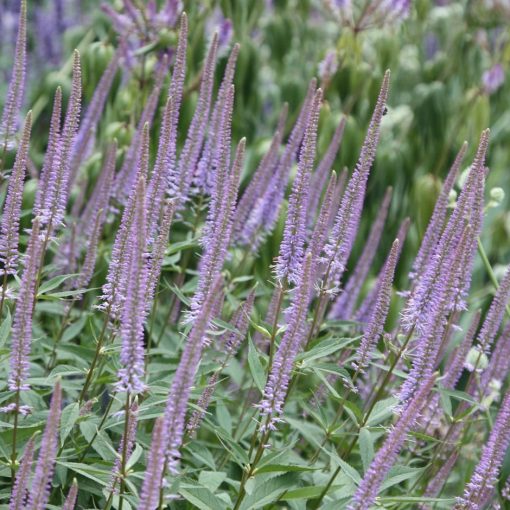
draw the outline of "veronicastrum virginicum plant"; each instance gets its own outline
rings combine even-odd
[[[354,94],[336,117],[331,96],[335,80],[350,64],[342,37],[336,50],[329,49],[296,105],[284,103],[272,116],[252,108],[240,79],[248,57],[238,11],[205,5],[185,12],[178,1],[124,1],[103,7],[103,23],[116,33],[116,44],[88,96],[90,65],[87,45],[73,52],[49,97],[25,110],[32,3],[19,1],[14,57],[1,117],[0,150],[2,213],[0,225],[2,383],[0,445],[3,507],[11,509],[80,508],[136,509],[368,508],[495,508],[509,497],[505,457],[510,441],[510,394],[507,387],[510,354],[510,270],[494,273],[483,237],[505,195],[499,187],[486,192],[491,152],[489,129],[460,145],[424,226],[400,213],[402,187],[393,182],[379,195],[370,186],[385,173],[376,153],[388,150],[392,109],[399,109],[390,71],[372,71],[379,88],[362,99]],[[315,16],[328,14],[355,39],[354,53],[378,30],[395,29],[414,13],[409,2],[351,2],[322,3]],[[237,110],[242,102],[252,118],[268,120],[265,145],[244,137]],[[496,63],[482,75],[476,98],[494,95],[504,82],[504,69]],[[353,143],[355,113],[366,119],[363,141]],[[354,146],[357,154],[351,170],[337,165]],[[278,8],[269,3],[257,11],[278,17]],[[327,137],[322,134],[326,122],[334,126]],[[253,28],[254,17],[246,17],[246,27]],[[447,157],[439,153],[441,173]],[[479,282],[487,273],[490,287]],[[206,40],[194,34],[204,28]]]

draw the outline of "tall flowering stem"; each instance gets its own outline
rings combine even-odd
[[[7,277],[16,273],[19,254],[18,246],[19,242],[19,227],[23,192],[24,180],[26,173],[32,118],[31,112],[29,112],[26,118],[21,142],[16,157],[12,173],[10,177],[0,227],[0,262],[3,266],[0,271],[3,276],[2,294],[0,301],[0,317],[3,308],[7,287]]]
[[[376,219],[373,224],[366,242],[363,251],[347,284],[336,300],[330,312],[330,316],[336,318],[346,320],[350,319],[355,308],[358,296],[361,291],[363,283],[367,276],[381,238],[388,213],[392,195],[392,187],[387,189]]]
[[[144,346],[143,342],[144,326],[147,310],[146,300],[147,284],[146,243],[146,216],[145,193],[145,179],[140,177],[136,191],[136,200],[134,216],[131,228],[128,234],[127,243],[128,255],[125,269],[128,282],[125,299],[122,304],[120,334],[122,341],[120,357],[121,368],[118,373],[117,391],[125,392],[129,394],[136,394],[144,391]]]
[[[410,277],[414,277],[421,274],[423,270],[430,258],[441,236],[445,224],[450,193],[452,190],[467,149],[467,142],[464,142],[455,159],[446,178],[439,196],[434,207],[434,209],[421,243],[419,251],[413,263],[413,271]]]
[[[12,491],[9,506],[9,510],[22,510],[26,508],[25,503],[27,498],[32,470],[32,466],[35,447],[35,442],[33,438],[31,438],[26,445],[15,480]]]
[[[504,398],[490,434],[488,440],[483,448],[480,460],[469,482],[466,486],[463,495],[456,500],[453,510],[472,510],[484,507],[484,498],[487,492],[494,488],[497,482],[497,477],[502,465],[506,451],[510,443],[510,392],[507,392]]]
[[[405,441],[407,434],[416,423],[420,416],[421,411],[427,402],[427,398],[434,384],[435,380],[435,376],[431,376],[423,381],[421,386],[408,407],[401,415],[372,461],[355,493],[351,502],[348,506],[348,510],[366,510],[372,506],[382,483],[385,477],[395,462],[398,455]]]
[[[217,277],[214,281],[208,294],[193,322],[193,326],[188,337],[178,366],[172,382],[164,414],[163,431],[167,465],[170,472],[176,473],[180,456],[180,449],[185,429],[186,410],[196,372],[201,359],[202,353],[206,340],[206,333],[212,319],[212,313],[220,288],[221,277]],[[159,481],[163,475],[164,458],[158,460],[158,467],[155,474],[160,475]],[[153,437],[153,442],[158,438]]]
[[[12,138],[16,130],[17,119],[19,114],[23,99],[25,87],[27,60],[27,0],[21,0],[18,27],[12,76],[10,81],[2,115],[0,122],[0,137],[1,149],[0,180],[4,178],[3,174],[6,152],[12,145]]]
[[[353,366],[357,372],[363,372],[369,363],[371,352],[381,336],[389,309],[391,298],[391,291],[396,264],[398,260],[398,255],[400,244],[399,239],[396,239],[393,244],[390,253],[383,270],[381,282],[377,296],[376,302],[372,316],[362,338]]]
[[[357,165],[344,193],[337,216],[328,241],[324,249],[327,260],[327,265],[323,283],[328,291],[338,288],[348,258],[350,254],[359,225],[369,173],[375,158],[375,154],[379,139],[381,121],[385,110],[389,87],[390,73],[386,71],[374,111]]]
[[[58,380],[55,385],[50,405],[49,414],[44,431],[36,469],[33,480],[28,503],[28,507],[34,510],[44,510],[48,501],[50,493],[51,481],[53,476],[56,459],[58,444],[62,399],[62,394],[60,382]]]
[[[315,158],[318,122],[322,99],[322,90],[318,89],[315,95],[310,112],[300,155],[297,174],[294,181],[289,203],[282,242],[280,246],[280,252],[276,263],[275,274],[279,281],[286,280],[294,285],[298,283],[300,275],[300,268],[303,260],[305,245],[308,214],[308,202],[311,173]]]

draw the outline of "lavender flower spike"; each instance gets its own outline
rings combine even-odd
[[[315,157],[316,149],[318,120],[322,101],[322,90],[318,89],[315,95],[310,112],[298,164],[298,169],[291,193],[281,246],[275,269],[276,278],[281,281],[286,280],[290,283],[297,284],[300,276],[300,270],[303,259],[308,215],[308,197],[311,175]]]
[[[71,154],[78,128],[81,105],[81,96],[82,90],[80,54],[76,49],[73,56],[73,72],[71,94],[61,135],[57,143],[54,157],[48,178],[47,193],[42,213],[42,222],[48,225],[49,236],[55,229],[61,225],[65,214],[69,190]]]
[[[388,258],[383,271],[376,302],[372,316],[361,340],[360,347],[356,354],[356,358],[352,365],[356,371],[363,372],[368,365],[371,352],[379,339],[384,330],[384,326],[389,309],[391,298],[391,291],[396,264],[398,260],[399,245],[399,241],[397,238],[393,244]]]
[[[108,491],[118,492],[118,487],[120,484],[121,459],[125,450],[126,458],[126,463],[132,453],[135,443],[138,419],[138,404],[134,401],[129,410],[129,417],[125,417],[128,423],[127,437],[123,434],[117,450],[117,454],[112,469],[112,475],[108,487]],[[123,446],[126,441],[126,447]]]
[[[233,220],[239,185],[240,174],[244,158],[246,140],[243,138],[238,145],[230,176],[223,181],[224,188],[218,188],[215,195],[214,200],[217,204],[215,209],[209,211],[209,215],[203,236],[204,254],[200,265],[198,283],[190,307],[187,319],[192,320],[196,315],[209,293],[212,283],[223,267],[232,236]],[[225,152],[230,149],[225,146]],[[218,187],[222,181],[218,180]],[[218,215],[213,216],[216,210]]]
[[[148,170],[149,160],[149,127],[146,123],[144,129],[138,168],[136,185],[131,192],[128,202],[123,212],[121,221],[112,249],[109,270],[106,278],[106,282],[103,286],[101,299],[103,302],[98,308],[106,311],[113,317],[117,317],[120,311],[120,306],[125,297],[125,293],[127,286],[127,281],[129,274],[127,267],[128,237],[135,217],[136,193],[136,188],[139,184],[141,178],[146,178]]]
[[[188,135],[180,157],[177,172],[169,175],[170,195],[179,200],[180,205],[187,200],[189,191],[202,148],[207,124],[209,117],[210,108],[214,77],[214,71],[218,46],[218,34],[215,33],[212,40],[211,45],[204,64],[198,102],[188,131]]]
[[[398,398],[407,405],[408,400],[416,391],[421,381],[427,378],[435,369],[442,338],[446,327],[446,322],[445,318],[448,314],[451,296],[451,290],[456,284],[456,277],[463,260],[463,255],[467,247],[471,229],[468,224],[464,230],[457,249],[449,253],[445,261],[443,271],[439,275],[434,287],[431,291],[430,306],[423,318],[425,326],[416,339],[417,350],[414,354],[412,367],[407,378],[400,388]]]
[[[343,136],[346,120],[346,119],[343,115],[336,129],[329,145],[322,159],[312,177],[312,183],[310,191],[309,204],[309,218],[310,222],[314,220],[322,192],[326,184],[341,143]]]
[[[295,292],[291,306],[287,313],[287,329],[275,354],[270,373],[260,403],[256,405],[261,411],[261,418],[262,422],[261,431],[275,430],[277,422],[281,421],[280,416],[283,412],[287,391],[290,380],[294,362],[300,348],[303,344],[308,330],[306,319],[308,307],[310,301],[315,271],[312,265],[312,253],[308,252],[303,263],[302,274]]]
[[[337,289],[344,271],[346,263],[351,251],[358,228],[365,195],[367,181],[372,164],[375,158],[375,153],[379,140],[380,124],[385,110],[388,93],[390,74],[389,69],[385,74],[379,95],[357,165],[344,193],[338,213],[327,244],[324,249],[327,259],[326,271],[328,282],[326,282],[331,291]]]
[[[9,86],[0,123],[0,151],[4,152],[12,146],[12,138],[16,130],[17,117],[20,111],[23,99],[25,86],[27,58],[26,55],[26,28],[27,6],[26,0],[21,0],[20,7],[18,30],[12,75]]]
[[[35,299],[37,275],[39,271],[41,259],[41,248],[42,242],[40,238],[39,220],[36,216],[33,222],[32,229],[26,252],[23,272],[13,320],[12,333],[12,340],[8,386],[11,391],[16,391],[29,389],[26,380],[29,375],[29,358],[32,336],[33,306]]]
[[[409,431],[416,422],[422,409],[427,402],[427,398],[434,384],[435,376],[433,375],[424,381],[406,410],[404,411],[378,451],[366,472],[364,477],[354,494],[352,502],[347,507],[348,510],[366,510],[372,507],[384,479],[394,463]]]
[[[212,313],[220,288],[221,277],[216,277],[195,319],[171,385],[164,416],[164,443],[166,447],[166,455],[170,472],[176,472],[180,455],[179,451],[181,446],[185,428],[186,411],[197,368],[200,362],[206,336],[206,332],[212,319]],[[161,473],[163,468],[161,465]]]
[[[507,392],[504,398],[490,434],[489,438],[482,451],[480,460],[470,480],[466,485],[463,495],[457,499],[456,503],[452,510],[475,510],[484,507],[483,500],[487,492],[495,487],[500,469],[510,442],[510,392]]]
[[[160,276],[166,247],[167,247],[170,229],[175,210],[175,202],[172,200],[167,200],[165,204],[159,233],[153,245],[148,271],[148,276],[145,301],[147,310],[151,307],[153,302]]]
[[[239,44],[235,44],[230,54],[226,65],[224,74],[211,115],[207,136],[201,156],[197,166],[196,184],[206,193],[210,194],[214,191],[215,181],[215,169],[212,164],[221,149],[221,127],[222,115],[228,90],[233,82],[237,58],[239,53],[240,48]]]
[[[431,217],[421,243],[419,251],[413,263],[413,272],[410,277],[421,274],[425,265],[430,258],[434,249],[438,242],[444,227],[446,217],[450,191],[452,190],[467,149],[467,142],[464,142],[456,157],[446,178],[439,196],[437,200]]]
[[[377,251],[387,217],[392,195],[392,188],[388,187],[378,212],[378,214],[372,226],[361,255],[345,287],[334,303],[329,317],[346,320],[351,318],[364,282],[369,272],[373,260]]]
[[[9,506],[9,510],[24,510],[26,507],[25,502],[28,492],[30,479],[31,475],[35,443],[33,438],[31,438],[26,445],[20,464],[12,491]]]
[[[47,201],[48,189],[51,174],[56,158],[57,148],[59,143],[61,126],[62,98],[62,90],[60,86],[56,89],[54,99],[49,131],[47,147],[43,165],[40,175],[33,211],[35,216],[44,216],[44,205]]]
[[[309,244],[309,249],[311,250],[313,260],[316,266],[319,258],[330,227],[332,218],[334,218],[335,213],[333,209],[334,205],[334,196],[337,184],[337,178],[336,173],[334,170],[331,174],[321,207]]]
[[[68,493],[68,495],[62,507],[62,510],[74,510],[76,503],[78,492],[78,485],[76,479],[74,479],[71,488]]]
[[[478,348],[486,353],[489,353],[491,346],[499,328],[505,312],[505,308],[508,302],[510,295],[510,266],[506,272],[496,293],[492,301],[479,334],[478,337]]]
[[[32,510],[44,510],[49,498],[51,485],[57,453],[61,411],[62,395],[60,382],[58,380],[55,385],[50,405],[49,413],[43,435],[37,464],[28,502],[28,507]]]
[[[138,505],[138,510],[153,510],[159,503],[161,483],[166,454],[166,437],[164,431],[164,419],[161,417],[156,419],[152,434],[151,446],[147,458],[146,471],[140,495],[140,501]]]
[[[27,115],[25,122],[21,143],[17,153],[12,173],[10,177],[7,192],[0,228],[0,262],[3,266],[0,270],[0,275],[16,274],[18,259],[19,229],[19,225],[22,201],[23,189],[27,163],[32,119],[31,110]]]
[[[127,247],[129,251],[123,271],[126,271],[127,286],[125,299],[122,305],[120,334],[122,341],[120,356],[121,367],[118,373],[118,382],[116,386],[117,390],[136,394],[144,391],[145,387],[143,382],[144,374],[144,346],[143,341],[144,333],[143,329],[147,311],[146,304],[147,275],[146,254],[146,230],[145,179],[140,177],[136,191],[136,202],[133,222],[127,238]]]

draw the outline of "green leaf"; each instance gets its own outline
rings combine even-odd
[[[390,397],[380,401],[378,401],[375,405],[367,421],[367,425],[372,426],[376,425],[384,421],[393,414],[393,409],[398,400],[394,397]]]
[[[374,457],[374,447],[371,432],[364,426],[359,433],[359,442],[360,454],[362,461],[364,472],[366,473],[367,470]]]
[[[240,508],[244,510],[249,510],[261,508],[275,501],[296,483],[296,476],[292,473],[288,473],[283,475],[272,478],[257,485],[251,494],[245,498]]]
[[[297,465],[275,464],[269,464],[255,470],[255,475],[264,473],[279,472],[299,472],[314,471],[321,468],[315,468],[308,466]]]
[[[61,341],[65,343],[75,338],[83,329],[86,323],[88,318],[86,314],[83,314],[79,319],[68,327],[63,333]]]
[[[216,491],[221,484],[226,478],[227,476],[225,472],[207,471],[204,470],[200,472],[198,479],[199,483],[207,488],[213,492]]]
[[[7,314],[0,327],[0,347],[3,347],[9,335],[11,328],[11,315],[9,309],[7,309]]]
[[[63,466],[96,482],[105,487],[107,486],[110,480],[111,476],[111,470],[107,470],[101,469],[88,465],[80,463],[66,462],[57,460],[57,464]]]
[[[38,296],[43,295],[60,286],[63,282],[70,278],[78,276],[78,274],[68,274],[66,275],[59,275],[52,278],[48,281],[43,283],[38,290]]]
[[[188,486],[179,488],[178,492],[189,502],[196,507],[202,510],[225,510],[227,507],[224,501],[215,496],[207,487],[202,487],[198,486]]]
[[[266,379],[264,370],[261,363],[256,349],[250,337],[249,341],[248,362],[251,374],[256,385],[260,392],[263,393]]]
[[[302,353],[297,356],[296,361],[302,362],[303,367],[310,366],[313,360],[326,357],[336,352],[359,339],[357,338],[330,338],[321,342],[308,351]]]
[[[61,446],[63,446],[67,437],[73,428],[79,416],[79,403],[71,403],[63,409],[61,417],[61,425],[60,440]]]

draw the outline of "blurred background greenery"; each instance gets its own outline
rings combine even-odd
[[[183,125],[189,124],[196,96],[194,91],[206,45],[212,31],[230,19],[233,31],[225,37],[242,45],[237,68],[234,140],[246,135],[249,149],[244,183],[254,169],[272,135],[284,101],[290,104],[289,128],[296,115],[310,79],[315,75],[325,90],[325,103],[321,116],[319,147],[322,154],[342,114],[348,116],[347,127],[335,168],[354,167],[384,70],[392,69],[392,87],[379,150],[370,182],[361,230],[352,260],[356,259],[388,184],[395,188],[390,217],[376,266],[380,266],[402,219],[409,215],[413,223],[399,270],[402,286],[446,171],[464,139],[470,143],[466,166],[474,153],[481,130],[491,127],[488,188],[500,187],[507,191],[510,160],[510,119],[508,69],[510,61],[510,6],[496,0],[450,1],[413,0],[407,17],[375,16],[368,18],[365,12],[372,2],[353,0],[348,16],[345,12],[345,0],[190,0],[181,2],[190,19],[188,91],[182,114]],[[100,2],[94,0],[28,1],[30,26],[29,95],[25,107],[33,106],[37,121],[32,156],[38,166],[44,144],[51,98],[57,82],[69,88],[69,58],[74,47],[80,48],[83,58],[85,103],[90,97],[117,44],[118,31]],[[176,41],[173,25],[149,34],[133,57],[142,61],[144,79],[125,80],[120,76],[111,94],[103,120],[99,140],[119,139],[122,148],[126,148],[134,129],[142,98],[150,92],[150,73],[159,49]],[[494,265],[508,262],[510,223],[507,198],[499,207],[489,208],[482,240]],[[0,75],[8,76],[11,63],[18,2],[3,0]],[[261,275],[274,255],[280,234],[278,229],[265,245],[259,264]],[[113,11],[122,12],[122,1],[106,2]],[[88,164],[92,173],[98,171],[99,159],[92,157]],[[476,271],[477,289],[487,278],[483,271]],[[217,73],[219,81],[227,53],[226,47]],[[6,80],[0,80],[0,98],[4,96]]]

